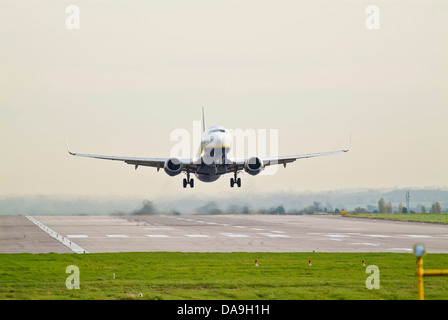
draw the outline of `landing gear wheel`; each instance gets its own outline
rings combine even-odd
[[[184,178],[183,181],[183,188],[186,188],[187,185],[189,185],[191,189],[192,188],[194,187],[194,179],[190,179],[190,174],[191,173],[187,172],[187,178]]]
[[[230,181],[230,186],[233,188],[235,184],[239,187],[241,187],[241,178],[237,178],[237,173],[239,172],[235,171],[234,174],[234,178],[231,178]]]

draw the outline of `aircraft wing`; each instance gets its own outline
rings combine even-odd
[[[300,159],[330,155],[338,154],[347,152],[350,150],[348,149],[344,150],[341,150],[328,152],[316,153],[305,154],[288,156],[270,157],[265,158],[261,158],[263,162],[264,166],[283,164],[285,167],[287,163],[293,162]]]
[[[351,141],[352,137],[350,134],[350,140],[349,145],[347,149],[326,152],[316,153],[302,154],[298,155],[286,156],[271,157],[261,158],[263,162],[264,166],[283,164],[284,167],[286,167],[286,164],[301,159],[316,157],[336,154],[345,153],[349,151],[351,147]]]
[[[111,156],[103,155],[99,155],[78,153],[72,152],[68,149],[69,154],[76,156],[107,160],[123,161],[127,164],[135,165],[135,170],[139,166],[144,166],[153,167],[157,168],[157,172],[160,168],[164,168],[165,162],[170,158],[153,158],[133,157]],[[180,159],[183,165],[182,167],[182,171],[188,171],[192,173],[196,172],[196,167],[191,159]]]
[[[287,156],[267,157],[263,157],[259,158],[263,161],[263,166],[277,165],[282,164],[285,168],[287,163],[290,163],[295,161],[301,159],[316,157],[330,155],[345,153],[349,151],[351,147],[351,136],[350,138],[350,144],[348,149],[333,151],[317,153],[313,153],[296,155]],[[244,169],[245,164],[248,159],[236,159],[238,160],[233,160],[227,171],[227,172],[231,172],[240,171]]]

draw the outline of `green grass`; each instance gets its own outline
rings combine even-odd
[[[448,224],[448,219],[446,213],[422,213],[400,214],[396,213],[392,214],[380,213],[382,214],[376,213],[378,214],[372,213],[364,213],[362,214],[347,214],[346,216],[352,217],[367,218],[381,219],[392,220],[404,221],[417,222],[424,222],[435,223]]]
[[[0,299],[201,299],[226,300],[241,299],[256,300],[291,299],[295,300],[308,299],[417,299],[415,259],[412,254],[388,253],[190,253],[148,252],[136,253],[61,254],[0,254]],[[448,277],[425,278],[425,299],[448,299]],[[380,289],[367,289],[365,283],[369,274],[365,273],[366,267],[362,266],[361,260],[366,260],[366,265],[377,265],[380,272]],[[437,269],[448,268],[448,254],[429,254],[425,257],[424,266],[428,269]],[[68,276],[65,272],[68,265],[77,265],[80,271],[80,289],[67,290],[65,283]],[[258,259],[259,267],[254,266],[254,259]],[[312,267],[308,266],[308,259],[312,259]]]

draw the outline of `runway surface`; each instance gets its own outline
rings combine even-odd
[[[150,251],[213,252],[309,252],[313,251],[320,252],[411,252],[414,243],[424,243],[429,253],[448,253],[448,226],[426,223],[412,223],[321,215],[282,216],[278,215],[202,215],[164,216],[151,216],[34,216],[29,219],[23,216],[0,216],[0,252],[61,252],[117,252]]]

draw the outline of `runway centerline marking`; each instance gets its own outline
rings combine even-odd
[[[368,234],[364,235],[364,236],[376,238],[391,238],[391,236],[385,235],[374,235],[376,234],[369,235]]]
[[[290,238],[290,236],[289,235],[281,234],[264,233],[260,233],[260,235],[266,236],[272,238]]]
[[[130,237],[126,235],[116,234],[112,234],[110,235],[106,235],[106,237],[111,238],[128,238]]]
[[[241,234],[225,233],[220,233],[220,234],[228,237],[241,238],[245,238],[249,237],[249,235]]]
[[[210,237],[208,235],[198,234],[186,234],[185,236],[192,238],[206,238]]]
[[[152,238],[168,238],[171,236],[160,234],[148,234],[145,236]]]
[[[325,234],[325,236],[333,238],[348,238],[351,236],[340,234]]]

